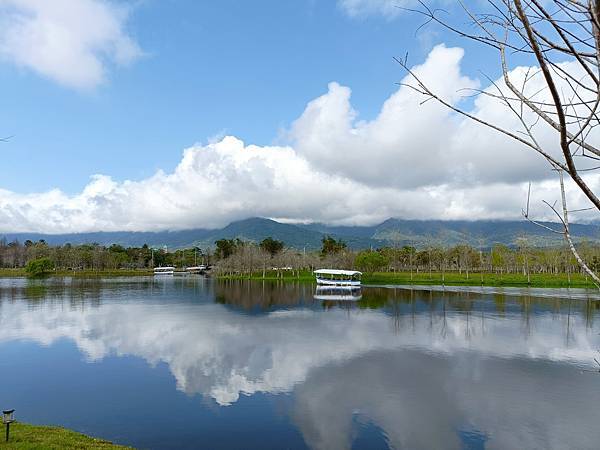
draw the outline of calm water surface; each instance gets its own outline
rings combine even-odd
[[[0,408],[15,408],[19,421],[60,425],[138,448],[313,448],[317,449],[382,448],[411,449],[600,449],[600,377],[594,358],[599,359],[600,329],[596,296],[584,291],[536,290],[363,288],[361,300],[349,302],[315,298],[315,287],[308,284],[275,284],[256,282],[221,282],[197,278],[133,278],[102,280],[51,279],[42,281],[0,278]]]

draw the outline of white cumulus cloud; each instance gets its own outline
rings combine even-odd
[[[222,226],[232,221],[254,216],[272,217],[289,221],[319,221],[335,224],[373,224],[391,217],[422,219],[518,219],[526,201],[529,182],[533,180],[531,206],[537,218],[554,220],[553,213],[543,206],[542,200],[555,201],[558,196],[558,180],[544,159],[519,143],[455,114],[433,102],[422,104],[420,96],[403,85],[385,101],[379,114],[371,121],[359,120],[359,113],[351,106],[351,89],[331,82],[327,93],[309,102],[305,110],[289,128],[287,145],[273,146],[249,145],[234,136],[226,136],[215,142],[195,145],[185,150],[177,167],[170,173],[160,171],[146,179],[117,181],[106,175],[95,175],[80,193],[68,195],[57,189],[40,193],[23,194],[0,189],[0,232],[76,232],[106,230],[156,230]],[[455,104],[462,101],[459,89],[479,86],[479,82],[464,75],[460,66],[464,50],[442,46],[434,48],[424,63],[413,69],[445,98]],[[478,96],[470,106],[472,114],[495,121],[510,129],[519,125],[505,106],[485,96]],[[551,154],[559,151],[553,131],[540,125],[536,128],[537,138]],[[573,183],[566,183],[570,209],[581,209],[590,205]],[[600,175],[588,175],[587,179],[593,189],[600,190]],[[516,68],[510,75],[516,80],[525,75],[525,68]],[[576,70],[567,63],[564,70]]]
[[[0,0],[0,57],[20,67],[24,67],[68,87],[79,89],[91,89],[104,82],[110,65],[125,65],[132,62],[142,54],[137,43],[126,31],[127,10],[106,0]]]
[[[350,103],[350,89],[331,82],[328,93],[310,102],[302,115],[293,125],[291,136],[299,152],[322,167],[370,184],[382,184],[400,187],[410,187],[439,184],[448,181],[452,177],[454,152],[450,152],[450,139],[457,131],[457,124],[449,110],[432,101],[422,105],[423,98],[404,85],[384,103],[378,116],[370,122],[356,121],[357,115]],[[433,49],[424,64],[414,68],[415,72],[427,81],[431,88],[452,103],[459,102],[460,96],[457,87],[473,88],[478,87],[478,81],[470,79],[461,74],[459,65],[464,53],[462,49],[439,46]],[[424,164],[424,156],[438,164]],[[431,132],[431,125],[435,123],[435,133]]]

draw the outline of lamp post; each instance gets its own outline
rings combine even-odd
[[[6,442],[10,441],[9,440],[9,434],[10,424],[15,421],[14,420],[14,409],[10,410],[4,410],[3,413],[3,422],[6,426]]]

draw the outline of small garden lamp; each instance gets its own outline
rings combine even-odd
[[[4,410],[3,413],[3,422],[6,426],[6,442],[8,442],[9,438],[9,434],[10,424],[15,421],[14,420],[14,409],[10,410]]]

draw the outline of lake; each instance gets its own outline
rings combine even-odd
[[[327,291],[316,296],[314,284],[219,281],[199,277],[102,279],[0,279],[0,408],[15,408],[16,419],[29,423],[59,425],[116,442],[141,448],[282,449],[382,449],[596,449],[600,447],[600,376],[595,358],[600,360],[599,294],[581,290],[364,287],[355,301],[342,301]]]

